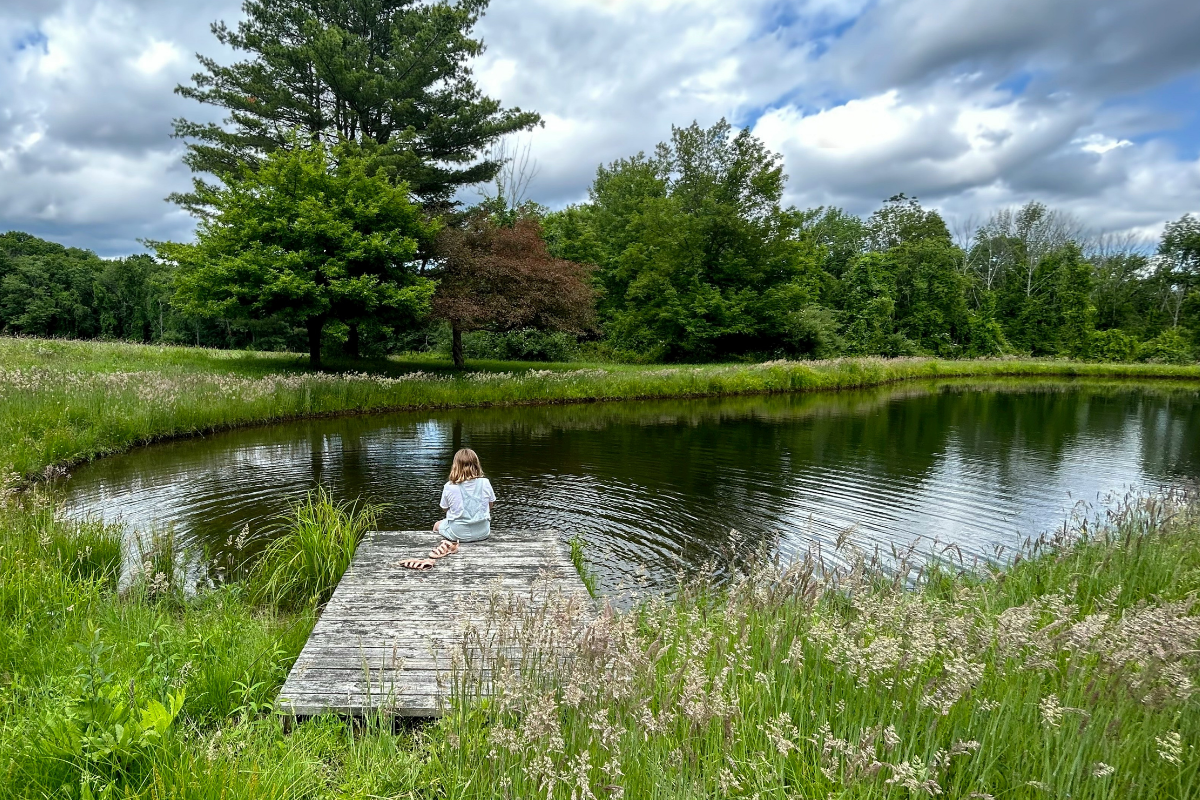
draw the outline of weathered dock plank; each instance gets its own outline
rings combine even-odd
[[[325,713],[358,716],[379,712],[403,716],[439,716],[448,700],[455,656],[471,658],[477,675],[487,680],[490,665],[477,662],[462,634],[465,630],[485,630],[489,598],[511,595],[535,604],[550,594],[589,602],[587,590],[571,562],[568,549],[553,531],[494,531],[487,541],[461,545],[459,552],[444,559],[430,572],[414,572],[398,565],[407,558],[424,557],[440,539],[430,531],[381,531],[368,534],[322,613],[279,694],[276,709],[290,717],[303,718]]]

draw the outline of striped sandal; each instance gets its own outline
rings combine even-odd
[[[442,558],[457,552],[459,547],[458,542],[453,542],[448,540],[444,540],[430,553],[429,558],[434,560]]]

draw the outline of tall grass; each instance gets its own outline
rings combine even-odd
[[[0,505],[0,797],[164,797],[162,777],[205,762],[199,734],[259,719],[311,629],[314,614],[308,609],[286,616],[250,605],[241,586],[225,586],[184,597],[118,588],[123,530],[115,527],[61,520],[46,496],[36,493]],[[240,782],[246,775],[225,771],[229,796],[260,796]],[[180,782],[177,791],[188,791],[189,782]]]
[[[337,503],[325,488],[321,487],[311,492],[280,521],[278,533],[255,566],[250,577],[250,586],[255,598],[284,608],[295,609],[326,602],[350,564],[357,546],[365,534],[376,527],[380,509],[373,504]]]
[[[370,372],[308,372],[290,355],[117,344],[0,338],[0,485],[29,479],[52,465],[66,465],[162,437],[188,434],[265,421],[346,412],[751,393],[861,387],[909,379],[957,376],[1095,376],[1200,378],[1200,366],[1078,364],[1060,361],[895,359],[850,359],[827,362],[771,362],[766,364],[653,367],[551,364],[529,369],[527,364],[480,362],[470,372],[450,372],[446,363],[431,358],[366,362],[358,367]]]
[[[581,537],[576,536],[569,539],[570,556],[572,564],[588,592],[594,598],[597,594],[597,578],[587,561],[585,550],[585,544]]]
[[[206,589],[169,603],[146,592],[118,591],[107,570],[77,571],[63,554],[82,540],[115,542],[121,531],[59,520],[45,497],[0,509],[0,798],[66,797],[163,798],[526,797],[579,798],[809,797],[1188,798],[1200,791],[1200,691],[1200,509],[1195,498],[1176,494],[1128,504],[1098,525],[1089,523],[1037,542],[1016,565],[974,571],[935,566],[915,590],[909,572],[843,552],[836,567],[811,558],[788,564],[739,557],[735,579],[720,585],[702,577],[681,586],[672,598],[653,597],[593,616],[577,603],[536,607],[513,596],[488,596],[489,623],[464,637],[476,661],[459,660],[456,700],[441,721],[393,732],[390,725],[351,726],[334,719],[313,720],[284,735],[270,705],[312,626],[315,598],[286,613],[256,603],[239,583]],[[353,530],[350,509],[329,509],[317,496],[298,524]],[[489,672],[477,669],[484,646],[492,648]]]
[[[792,564],[761,562],[724,587],[702,580],[682,586],[672,602],[652,598],[629,613],[607,613],[581,629],[571,615],[490,604],[501,611],[469,642],[570,641],[573,658],[563,668],[498,668],[478,682],[494,695],[484,706],[462,701],[442,725],[455,744],[440,751],[461,775],[455,786],[495,786],[497,797],[590,797],[625,793],[629,797],[960,797],[1185,798],[1200,792],[1200,687],[1200,617],[1195,614],[1200,581],[1199,509],[1194,498],[1171,496],[1126,505],[1098,529],[1090,525],[1037,543],[1026,559],[1010,570],[954,573],[939,567],[917,592],[906,588],[909,571],[852,558],[850,567],[832,568],[811,557]],[[483,796],[465,789],[445,792],[448,797]],[[530,635],[530,624],[552,629]],[[461,691],[473,694],[469,673]]]

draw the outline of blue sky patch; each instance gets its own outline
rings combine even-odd
[[[1006,91],[1015,96],[1023,94],[1035,77],[1035,72],[1024,70],[1013,75],[997,84],[997,88],[1001,90]]]
[[[818,57],[827,52],[831,44],[841,37],[855,25],[861,15],[848,17],[826,14],[806,17],[794,2],[776,2],[767,8],[762,20],[760,34],[769,36],[783,33],[783,38],[790,39],[794,47],[808,46],[812,48],[812,54]]]
[[[1200,157],[1200,75],[1192,74],[1169,82],[1150,90],[1110,103],[1110,107],[1133,106],[1151,109],[1152,114],[1149,121],[1155,123],[1146,130],[1129,135],[1129,140],[1139,145],[1151,141],[1166,141],[1174,146],[1179,157],[1190,160]]]
[[[40,30],[35,28],[17,37],[13,44],[13,49],[18,52],[35,49],[41,50],[43,53],[48,52],[48,37]]]

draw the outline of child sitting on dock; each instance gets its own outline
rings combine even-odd
[[[496,498],[492,485],[484,475],[477,454],[469,448],[459,449],[454,457],[448,480],[443,489],[439,506],[446,510],[446,517],[434,524],[433,531],[441,534],[443,541],[432,551],[427,559],[412,559],[402,562],[403,566],[410,569],[425,570],[432,569],[436,560],[457,552],[460,542],[482,541],[490,535],[491,510]]]

